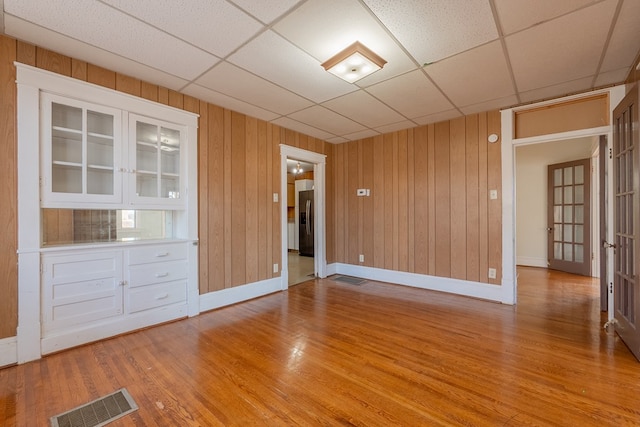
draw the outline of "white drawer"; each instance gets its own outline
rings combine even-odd
[[[131,266],[129,269],[129,287],[133,288],[153,284],[178,280],[187,278],[188,266],[187,261],[170,261],[168,262],[160,262]]]
[[[154,262],[163,262],[167,261],[187,259],[187,243],[179,243],[177,244],[153,245],[129,249],[128,254],[128,265],[133,265]]]
[[[43,278],[46,283],[62,283],[83,281],[121,276],[122,272],[122,257],[121,252],[115,251],[109,251],[105,252],[97,252],[77,253],[61,255],[55,254],[42,255],[43,273]]]
[[[179,281],[175,282],[171,282],[139,287],[130,290],[129,295],[129,313],[133,313],[173,304],[186,303],[187,293],[187,286],[186,281]]]

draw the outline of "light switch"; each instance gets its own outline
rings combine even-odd
[[[365,189],[357,189],[357,196],[366,196],[367,194],[367,190]]]
[[[489,191],[489,198],[492,200],[497,200],[498,196],[498,191],[494,189]]]

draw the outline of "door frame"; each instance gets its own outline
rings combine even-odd
[[[326,250],[325,183],[326,155],[286,145],[280,143],[281,161],[281,182],[280,195],[281,217],[281,290],[288,290],[288,240],[286,236],[288,223],[287,214],[287,157],[314,164],[314,272],[317,277],[325,278],[327,274]]]
[[[621,85],[613,87],[565,97],[519,107],[501,110],[501,134],[502,142],[501,153],[503,202],[502,207],[502,263],[503,267],[502,276],[502,302],[510,304],[517,304],[516,241],[516,216],[515,193],[516,189],[515,162],[515,148],[519,146],[584,137],[606,135],[609,142],[613,141],[613,129],[612,125],[525,138],[515,138],[515,113],[521,111],[552,105],[562,102],[575,100],[601,93],[609,93],[609,113],[611,118],[614,107],[623,99],[625,92],[625,85]],[[607,282],[612,283],[613,277],[611,273],[613,265],[613,257],[607,257]],[[606,194],[612,194],[613,188],[613,180],[611,174],[607,174]],[[613,318],[613,299],[610,294],[608,305],[608,319]],[[613,218],[613,203],[608,203],[607,210],[608,218]],[[613,228],[607,223],[607,239],[613,239]],[[612,159],[607,155],[608,170],[612,170]]]

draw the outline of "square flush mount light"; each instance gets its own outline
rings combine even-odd
[[[360,42],[356,42],[351,45],[321,64],[325,70],[350,83],[353,83],[381,69],[387,62]]]

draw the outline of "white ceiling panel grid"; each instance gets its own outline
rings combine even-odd
[[[640,0],[269,0],[55,0],[1,0],[0,30],[11,37],[234,110],[335,144],[493,109],[498,109],[622,83],[635,66],[640,50]],[[352,85],[323,70],[321,63],[355,41],[360,41],[387,61],[382,69]]]
[[[224,0],[138,0],[134,1],[126,0],[100,0],[163,31],[175,36],[219,57],[224,57],[243,44],[257,33],[263,27],[260,23],[233,5]],[[214,27],[217,31],[208,31]]]
[[[225,62],[215,67],[196,80],[197,84],[249,103],[259,105],[268,110],[284,115],[306,108],[312,105],[310,101],[271,83],[231,64]]]
[[[268,80],[299,94],[304,97],[318,103],[337,97],[358,89],[357,87],[346,82],[329,73],[325,72],[318,61],[274,32],[269,31],[262,34],[237,52],[228,58],[230,62],[262,76]]]

